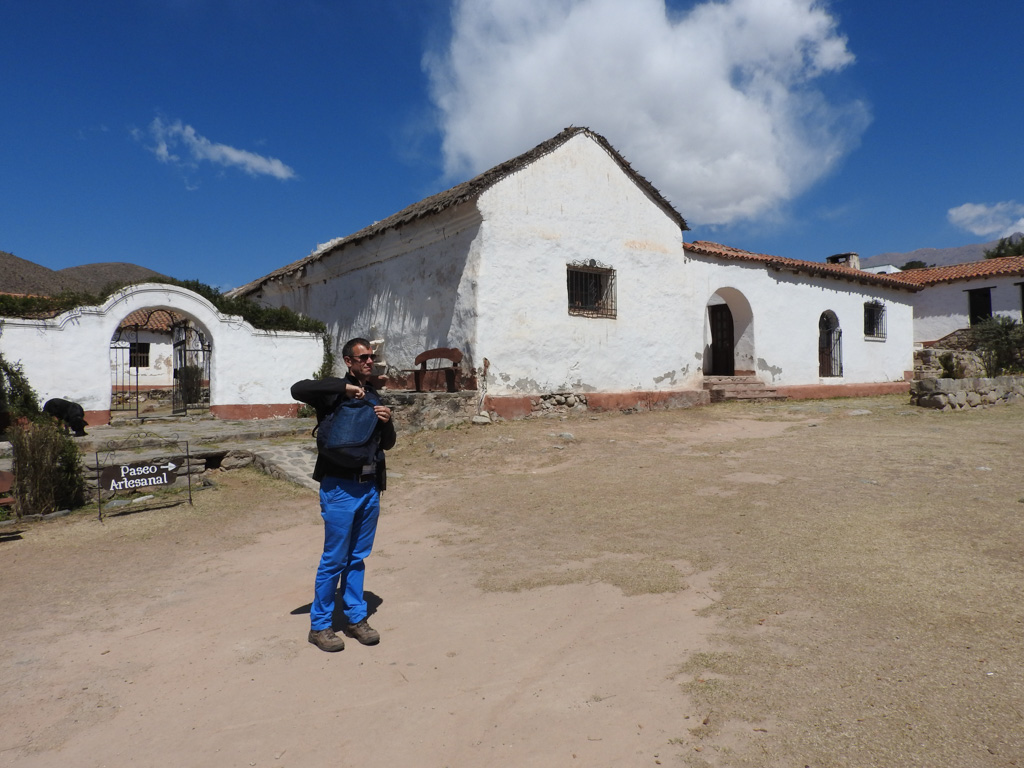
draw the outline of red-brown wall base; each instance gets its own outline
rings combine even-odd
[[[256,404],[214,405],[210,407],[210,413],[217,418],[227,420],[251,420],[273,418],[278,417],[293,418],[297,416],[300,403],[287,403],[285,404]]]
[[[857,383],[829,385],[813,385],[781,386],[776,388],[777,393],[791,399],[824,399],[844,397],[867,397],[887,394],[910,393],[910,384],[906,381],[899,382]]]
[[[93,426],[97,426],[109,424],[111,411],[109,410],[99,410],[97,411],[85,411],[84,415],[87,425]]]
[[[487,412],[494,412],[504,419],[510,420],[523,418],[531,414],[533,408],[530,396],[505,396],[495,397],[487,396],[484,402],[484,407]]]

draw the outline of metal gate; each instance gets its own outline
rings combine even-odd
[[[185,415],[191,410],[208,410],[210,405],[210,380],[211,344],[200,331],[186,321],[172,325],[173,343],[172,415]]]
[[[841,377],[843,373],[841,337],[842,333],[838,320],[834,313],[826,310],[819,319],[819,377]]]
[[[138,418],[139,408],[139,379],[138,360],[134,358],[132,353],[138,341],[138,325],[120,327],[110,344],[110,361],[112,378],[110,411],[133,412]]]

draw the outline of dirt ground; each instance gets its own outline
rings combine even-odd
[[[216,473],[217,488],[196,494],[196,503],[97,520],[93,511],[28,526],[0,541],[0,766],[388,766],[811,766],[1024,766],[1024,406],[945,414],[909,407],[901,397],[758,405],[733,404],[683,411],[529,421],[400,436],[366,584],[381,645],[325,654],[306,642],[312,583],[322,535],[315,493],[244,470]]]

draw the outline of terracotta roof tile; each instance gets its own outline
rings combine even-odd
[[[127,327],[136,326],[140,329],[155,331],[170,331],[173,324],[183,318],[177,313],[161,309],[139,309],[126,316],[118,326],[123,329]]]
[[[807,261],[751,252],[707,241],[696,241],[692,243],[684,243],[684,249],[692,253],[730,260],[760,263],[773,270],[841,279],[864,284],[870,284],[915,291],[920,290],[920,286],[909,281],[894,279],[895,275],[877,274],[845,266]]]
[[[923,286],[966,280],[1002,276],[1024,276],[1024,256],[1008,256],[978,261],[931,268],[908,270],[890,275],[895,279]]]

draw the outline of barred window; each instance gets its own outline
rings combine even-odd
[[[150,359],[150,343],[146,342],[130,342],[129,347],[129,367],[138,368],[150,366],[149,357]]]
[[[886,318],[885,305],[878,301],[864,303],[864,336],[872,338],[882,339],[886,339]]]
[[[586,262],[577,262],[567,265],[567,289],[569,314],[589,317],[616,318],[616,303],[615,270],[600,264],[593,259]]]

